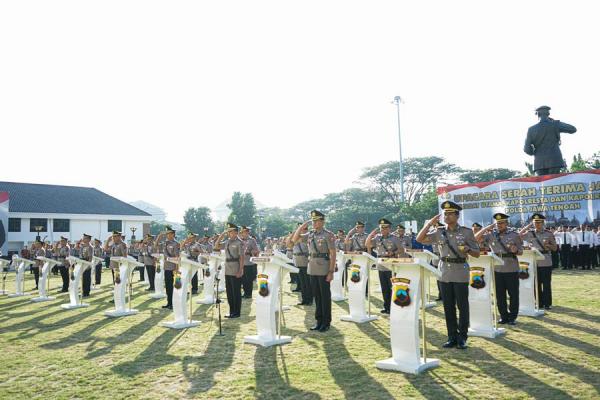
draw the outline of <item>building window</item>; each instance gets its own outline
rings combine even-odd
[[[120,220],[108,220],[108,232],[118,231],[122,232],[122,221]]]
[[[69,232],[70,230],[70,220],[68,219],[54,219],[53,222],[53,232]]]
[[[9,218],[8,222],[9,222],[8,232],[21,232],[21,219],[19,218]]]
[[[36,227],[41,227],[43,228],[39,231],[42,232],[47,232],[48,225],[47,223],[47,219],[34,218],[30,218],[30,232],[37,232]]]

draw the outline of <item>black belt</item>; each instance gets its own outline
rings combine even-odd
[[[454,263],[465,263],[467,259],[463,258],[458,258],[446,257],[442,257],[441,260],[445,262]]]
[[[498,255],[502,258],[509,258],[516,259],[517,257],[516,255],[511,253],[506,253],[508,254],[500,254]]]
[[[329,259],[329,253],[312,253],[311,252],[310,257],[314,258],[318,258]]]
[[[239,260],[239,256],[238,258],[226,258],[226,262],[239,262],[240,258]]]

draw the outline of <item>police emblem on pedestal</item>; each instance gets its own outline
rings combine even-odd
[[[481,289],[485,287],[486,285],[484,278],[485,273],[485,269],[480,267],[471,267],[470,270],[470,286],[476,289]]]
[[[265,297],[269,295],[268,275],[266,274],[258,274],[257,277],[257,282],[259,295]]]
[[[405,278],[391,278],[392,286],[392,302],[397,305],[401,307],[405,307],[411,305],[411,300],[409,292],[410,280]]]
[[[361,278],[360,273],[360,266],[356,265],[353,265],[352,264],[350,272],[351,270],[350,280],[355,283],[356,283],[360,282]]]
[[[529,278],[529,263],[524,261],[520,261],[522,262],[519,262],[519,271],[518,275],[521,280],[524,280]]]
[[[174,283],[174,288],[177,289],[181,289],[182,285],[181,278],[181,273],[177,270],[176,272],[175,270]]]

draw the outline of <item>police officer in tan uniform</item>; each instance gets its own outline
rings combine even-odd
[[[250,228],[246,226],[242,226],[240,232],[240,238],[244,244],[245,252],[244,261],[245,259],[244,274],[242,278],[243,298],[247,299],[251,299],[252,297],[253,286],[257,276],[257,265],[250,261],[251,257],[259,256],[260,251],[256,239],[250,236]]]
[[[92,236],[84,233],[79,249],[80,253],[79,258],[83,260],[91,262],[93,255],[93,248],[91,244]],[[91,273],[92,268],[91,266],[85,270],[82,275],[82,297],[89,297],[91,288]]]
[[[296,305],[312,305],[313,299],[312,290],[310,284],[310,279],[307,273],[309,255],[309,251],[306,234],[308,230],[305,226],[301,231],[301,235],[298,242],[294,244],[292,241],[292,237],[289,238],[289,242],[292,249],[294,265],[299,269],[299,285],[301,292],[301,301]],[[302,223],[298,223],[297,227],[302,226]]]
[[[68,272],[68,262],[66,259],[70,254],[71,249],[68,244],[68,239],[62,236],[61,235],[59,244],[57,247],[57,261],[60,263],[59,270],[62,280],[63,285],[62,286],[61,292],[68,292],[70,279]]]
[[[144,262],[144,267],[146,270],[149,283],[149,287],[145,291],[155,291],[155,287],[154,284],[156,269],[155,265],[156,261],[152,254],[157,253],[157,250],[154,245],[154,237],[150,234],[146,234],[142,242],[142,246],[140,252],[141,258],[140,262]]]
[[[502,213],[497,213],[493,215],[495,223],[487,226],[479,230],[475,235],[475,239],[485,246],[490,248],[493,252],[503,260],[505,264],[494,267],[495,291],[497,307],[501,318],[499,324],[506,324],[515,325],[519,309],[519,267],[518,256],[523,254],[523,243],[521,237],[516,231],[508,229],[509,221],[509,215]],[[510,298],[510,308],[507,307],[507,291]]]
[[[175,240],[176,231],[169,226],[167,226],[166,231],[159,234],[156,241],[157,243],[161,243],[162,238],[166,236],[166,239],[164,243],[164,255],[165,259],[164,266],[164,276],[165,288],[167,296],[167,304],[161,307],[165,309],[172,309],[173,307],[172,303],[174,286],[174,272],[177,266],[175,263],[168,261],[168,258],[174,258],[179,257],[181,248],[179,243]]]
[[[441,206],[446,227],[431,230],[429,229],[436,226],[441,215],[435,216],[426,223],[417,236],[417,241],[423,244],[430,245],[437,244],[440,251],[440,259],[439,267],[443,276],[439,279],[440,284],[448,335],[448,341],[442,345],[445,349],[455,347],[466,350],[469,322],[468,286],[470,277],[469,266],[467,262],[468,256],[479,257],[480,253],[479,246],[474,237],[472,230],[458,224],[459,215],[462,208],[456,203],[449,201],[444,201]],[[456,307],[459,312],[459,317],[457,322]]]
[[[94,239],[93,252],[93,256],[100,258],[103,258],[104,254],[104,252],[101,245],[102,242],[98,239]],[[94,266],[95,278],[95,285],[100,285],[101,283],[102,269],[102,262],[99,262],[98,264]]]
[[[397,236],[400,239],[402,246],[405,250],[410,249],[412,249],[412,238],[410,235],[406,234],[406,230],[404,226],[405,225],[399,224],[398,223],[396,231],[393,232],[393,235]]]
[[[315,313],[316,324],[309,329],[313,330],[317,330],[324,333],[330,329],[331,321],[331,294],[330,283],[333,279],[336,263],[336,257],[335,236],[331,231],[324,229],[325,219],[325,215],[316,209],[310,212],[311,221],[305,222],[297,228],[292,238],[292,243],[299,243],[301,238],[306,237],[309,251],[308,274],[310,277],[310,283],[316,304]],[[313,229],[307,233],[303,233],[312,220]]]
[[[558,247],[556,241],[554,234],[548,230],[544,228],[545,220],[545,216],[541,214],[537,213],[532,216],[532,222],[523,228],[519,233],[522,239],[528,242],[532,247],[537,249],[543,254],[545,258],[537,263],[537,278],[539,299],[538,300],[538,306],[547,310],[551,310],[552,300],[551,280],[552,274],[552,266],[551,251],[556,251]]]
[[[367,251],[370,253],[374,247],[378,258],[387,258],[408,257],[402,244],[401,240],[398,236],[391,233],[391,222],[384,218],[378,220],[379,228],[373,230],[368,236],[366,240]],[[382,294],[384,302],[384,307],[380,312],[386,315],[390,313],[392,290],[391,277],[392,279],[392,271],[385,267],[378,264],[377,266]]]
[[[202,247],[198,240],[198,235],[190,231],[187,238],[184,242],[183,247],[183,251],[187,254],[189,259],[198,262],[198,257],[203,251]],[[198,287],[199,283],[198,278],[198,272],[196,271],[193,276],[191,280],[191,288],[192,294],[198,294]]]
[[[239,318],[241,314],[241,301],[242,303],[241,293],[242,277],[244,273],[245,255],[245,250],[243,241],[238,237],[239,231],[238,226],[232,223],[227,223],[227,227],[226,231],[220,234],[215,244],[215,251],[220,251],[223,247],[225,250],[225,278],[227,298],[230,310],[230,314],[225,316],[227,318]],[[227,239],[224,238],[227,234]]]
[[[36,285],[34,290],[38,290],[39,277],[40,269],[43,265],[44,262],[40,260],[37,260],[37,257],[45,257],[46,253],[42,243],[39,239],[36,239],[33,246],[32,255],[32,259],[36,262],[31,266],[34,274],[35,284]]]
[[[123,240],[122,232],[118,231],[113,231],[111,237],[107,240],[105,244],[104,249],[108,257],[127,257],[128,253],[127,246]],[[118,266],[118,262],[114,261],[110,261],[110,267],[113,278],[113,284],[115,280],[114,269]]]

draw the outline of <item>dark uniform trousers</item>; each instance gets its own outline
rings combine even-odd
[[[145,276],[145,268],[143,267],[138,267],[140,277],[140,281],[143,281]]]
[[[552,294],[551,287],[552,267],[537,267],[538,278],[537,280],[539,300],[538,301],[538,307],[547,307],[552,305]]]
[[[558,249],[557,251],[553,251],[551,252],[552,268],[558,268],[560,260],[560,257]]]
[[[193,276],[191,280],[192,293],[195,294],[199,293],[198,292],[199,280],[198,276],[198,272],[196,272]]]
[[[89,296],[91,288],[91,267],[85,270],[82,275],[82,292],[83,296]]]
[[[95,283],[96,285],[100,285],[101,284],[102,268],[102,263],[99,263],[94,267],[95,271]]]
[[[590,269],[592,263],[591,256],[591,252],[590,245],[580,245],[579,248],[580,266],[584,269]]]
[[[391,279],[392,277],[392,271],[378,271],[383,300],[384,300],[384,309],[389,313],[391,305],[392,289]]]
[[[563,269],[572,269],[572,259],[571,254],[572,250],[570,244],[562,244],[560,247],[560,263]]]
[[[440,282],[441,292],[448,335],[448,339],[467,339],[469,323],[468,282]],[[456,308],[458,307],[459,316],[457,320]]]
[[[34,275],[34,277],[36,288],[37,290],[39,281],[40,268],[36,266],[34,266],[32,267],[31,268]]]
[[[316,307],[315,310],[315,318],[320,326],[329,326],[332,320],[331,313],[331,297],[330,282],[326,282],[326,276],[309,275],[310,277],[310,285],[312,289]]]
[[[502,320],[507,321],[516,320],[519,309],[519,281],[518,272],[495,272],[496,299],[498,310]],[[510,304],[507,309],[507,291],[510,298]]]
[[[254,284],[257,276],[257,264],[249,264],[244,267],[244,272],[242,277],[242,281],[243,293],[245,298],[251,298]]]
[[[68,291],[69,287],[69,282],[70,278],[69,276],[68,269],[69,268],[64,265],[60,265],[59,267],[59,271],[62,279],[62,291],[64,292]]]
[[[301,302],[307,305],[312,304],[313,300],[313,294],[310,282],[310,278],[307,272],[307,267],[298,267],[299,271],[299,280],[301,292]]]
[[[164,274],[165,288],[167,296],[168,305],[172,307],[172,303],[174,284],[174,271],[172,270],[164,270]]]
[[[227,298],[229,306],[230,311],[230,315],[241,315],[241,304],[242,300],[241,295],[241,290],[242,278],[238,278],[233,275],[226,275],[225,278]]]
[[[145,268],[146,268],[149,282],[149,289],[152,291],[156,290],[155,289],[155,279],[156,267],[153,265],[146,265]]]

